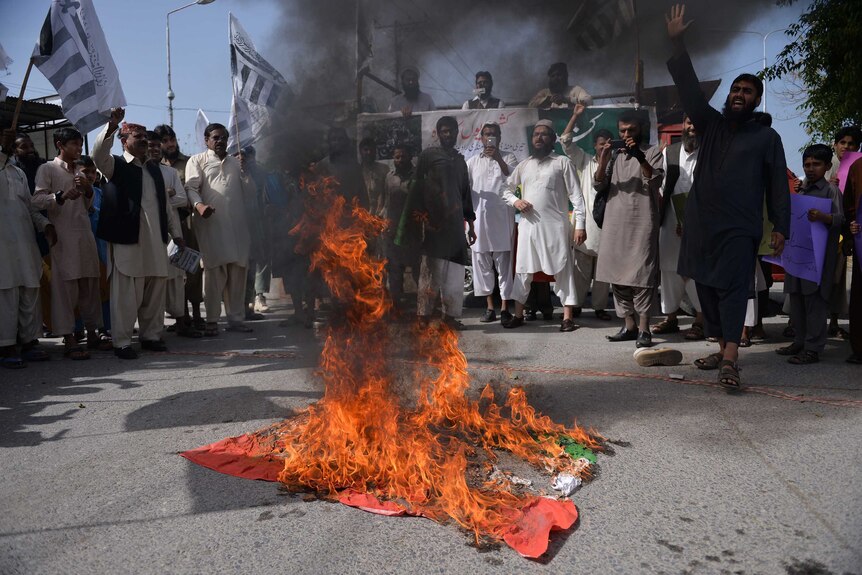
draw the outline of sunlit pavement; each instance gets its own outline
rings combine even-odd
[[[751,392],[731,396],[715,386],[715,372],[699,372],[690,363],[717,345],[685,341],[680,334],[654,340],[683,351],[682,366],[641,368],[633,361],[634,342],[610,344],[604,338],[619,328],[618,321],[602,322],[585,310],[574,333],[559,333],[558,322],[530,322],[516,331],[478,322],[482,309],[467,309],[460,344],[470,364],[476,390],[490,381],[500,392],[515,384],[524,386],[533,405],[557,421],[584,425],[628,446],[600,459],[600,475],[572,496],[582,515],[576,529],[555,535],[543,561],[527,561],[505,546],[480,554],[458,528],[419,518],[388,518],[283,493],[275,484],[232,478],[192,465],[176,452],[258,429],[321,397],[322,391],[313,374],[325,325],[281,327],[288,302],[275,299],[265,321],[253,322],[254,334],[224,333],[213,339],[189,340],[166,334],[169,354],[143,352],[137,361],[123,361],[100,351],[84,363],[64,360],[57,340],[45,340],[53,360],[17,371],[0,370],[0,437],[3,477],[0,489],[0,573],[829,573],[862,572],[862,368],[843,363],[850,350],[846,342],[830,339],[819,365],[791,366],[775,353],[786,318],[768,319],[769,340],[743,351],[741,376]]]

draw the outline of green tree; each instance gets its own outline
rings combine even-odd
[[[796,74],[807,90],[803,101],[797,108],[807,117],[802,124],[814,141],[830,141],[838,127],[850,124],[862,125],[862,56],[859,51],[862,34],[862,0],[810,0],[810,5],[798,22],[791,25],[786,33],[793,39],[781,52],[773,65],[767,68],[763,74],[770,81],[787,74]],[[778,5],[790,5],[797,0],[777,0]]]

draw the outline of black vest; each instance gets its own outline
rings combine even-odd
[[[114,156],[114,172],[110,181],[102,188],[102,202],[96,236],[110,243],[123,244],[139,244],[141,204],[143,181],[143,169],[137,165],[128,163],[123,156]],[[155,182],[156,193],[159,212],[160,230],[163,241],[166,245],[169,240],[167,221],[167,197],[164,180],[159,165],[152,161],[146,161],[144,165]]]
[[[481,101],[477,98],[469,100],[468,105],[468,109],[486,109],[481,106]],[[488,104],[487,109],[494,109],[499,108],[500,100],[499,98],[490,97],[488,100]]]

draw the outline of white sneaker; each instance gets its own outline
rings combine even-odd
[[[269,311],[269,308],[267,304],[265,296],[262,294],[257,294],[255,298],[254,311],[260,313]]]

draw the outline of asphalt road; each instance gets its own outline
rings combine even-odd
[[[178,452],[263,427],[320,398],[323,391],[313,375],[323,329],[277,326],[287,312],[280,300],[251,334],[225,333],[213,340],[182,340],[168,333],[169,354],[144,353],[138,361],[121,361],[107,353],[86,362],[63,360],[58,343],[47,342],[55,358],[20,371],[0,371],[0,444],[3,448],[0,490],[0,573],[591,573],[638,573],[821,574],[862,573],[862,368],[844,363],[848,344],[831,339],[819,366],[790,366],[773,353],[781,338],[744,350],[742,377],[753,390],[733,397],[710,384],[714,375],[697,371],[690,362],[715,344],[685,342],[677,335],[667,340],[685,354],[683,366],[640,368],[632,360],[632,343],[608,344],[603,337],[619,327],[584,314],[578,331],[566,334],[541,321],[513,331],[478,322],[479,310],[468,310],[460,343],[471,365],[475,390],[491,381],[497,386],[524,385],[532,404],[559,422],[577,422],[630,445],[600,459],[601,475],[572,496],[582,516],[575,529],[554,536],[549,553],[539,561],[526,560],[507,547],[479,553],[458,529],[419,518],[388,518],[283,493],[277,485],[229,477],[188,463]],[[766,329],[777,337],[785,320],[773,317]],[[684,375],[685,380],[658,379],[672,373]]]

